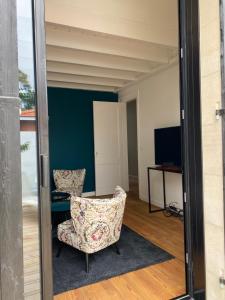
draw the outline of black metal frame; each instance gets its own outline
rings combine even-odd
[[[200,66],[199,23],[199,4],[197,0],[179,0],[180,44],[180,82],[181,104],[181,117],[183,146],[183,164],[182,168],[184,171],[183,181],[184,191],[185,237],[186,258],[186,281],[187,297],[192,297],[195,299],[205,299],[205,273],[204,238],[203,201],[202,166],[201,124],[200,86]]]
[[[202,187],[202,167],[201,144],[201,116],[200,101],[199,46],[198,17],[198,0],[179,0],[180,32],[180,45],[182,49],[183,57],[180,61],[181,97],[181,108],[184,112],[185,118],[181,120],[183,131],[183,141],[185,146],[183,150],[184,172],[184,189],[187,201],[184,205],[185,207],[185,227],[186,239],[185,243],[189,259],[186,267],[187,281],[187,293],[186,298],[205,299],[204,293],[205,289],[204,250],[203,206]],[[52,299],[52,276],[51,253],[51,235],[49,189],[49,182],[47,174],[44,172],[48,158],[48,125],[47,102],[46,88],[45,45],[44,0],[33,0],[34,6],[35,48],[36,68],[36,72],[38,111],[39,149],[40,153],[39,160],[39,166],[40,174],[43,179],[40,184],[40,194],[42,199],[40,208],[41,222],[41,232],[42,286],[42,299],[47,300]],[[12,23],[12,28],[7,27],[5,34],[9,37],[16,33],[16,25]],[[15,1],[1,0],[0,2],[6,4],[15,8]],[[14,145],[18,148],[18,140],[15,140]],[[10,63],[16,65],[16,60]],[[16,171],[20,171],[19,164]],[[12,268],[13,272],[18,267]],[[13,45],[9,51],[12,52]],[[9,84],[13,83],[8,79]],[[8,44],[4,47],[8,49]],[[15,254],[18,249],[14,249]]]

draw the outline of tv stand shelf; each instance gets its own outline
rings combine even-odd
[[[159,212],[160,211],[164,211],[166,208],[166,198],[165,179],[165,172],[174,173],[182,174],[182,170],[180,167],[174,166],[158,165],[156,166],[147,167],[148,185],[148,189],[149,207],[149,213]],[[163,194],[164,208],[160,209],[152,210],[151,197],[151,193],[150,176],[150,170],[160,171],[162,172],[163,180]]]

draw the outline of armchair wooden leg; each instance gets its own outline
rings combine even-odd
[[[64,245],[65,244],[59,241],[58,249],[57,252],[56,257],[59,257],[61,253],[62,249]]]
[[[86,267],[86,273],[89,273],[89,254],[87,253],[85,253]]]
[[[119,243],[115,243],[115,246],[117,254],[120,255],[120,250],[118,244]]]

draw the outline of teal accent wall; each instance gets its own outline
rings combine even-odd
[[[84,192],[95,191],[94,149],[93,115],[93,101],[101,101],[118,102],[118,94],[109,92],[103,92],[80,90],[48,87],[48,98],[49,120],[49,130],[50,164],[52,190],[54,187],[52,172],[53,169],[73,169],[86,168],[87,171],[84,188]]]

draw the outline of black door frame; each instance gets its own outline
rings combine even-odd
[[[200,51],[199,28],[199,1],[195,0],[179,0],[180,50],[180,72],[181,118],[183,142],[183,168],[184,172],[183,181],[184,190],[185,232],[186,264],[186,295],[179,299],[189,299],[191,298],[205,300],[205,265],[204,242],[203,196],[202,152],[201,135],[201,100],[200,89],[201,85],[200,74]]]
[[[180,56],[181,110],[183,134],[184,147],[183,151],[184,165],[184,195],[185,217],[186,247],[188,260],[186,260],[187,288],[186,295],[178,299],[205,299],[204,238],[203,211],[201,133],[200,83],[199,48],[199,27],[198,4],[198,0],[179,0],[180,32]],[[52,285],[51,242],[50,208],[49,191],[49,174],[46,174],[48,162],[48,120],[47,107],[45,37],[44,0],[33,0],[34,6],[34,30],[36,69],[36,80],[38,109],[39,149],[39,173],[41,178],[40,191],[41,199],[40,208],[42,283],[42,299],[49,300],[53,298]],[[8,114],[8,121],[12,124],[16,138],[10,141],[10,147],[16,149],[19,156],[18,138],[19,134],[19,115],[17,110],[17,114]],[[4,35],[12,36],[16,34],[16,24],[7,23],[9,18],[1,18],[1,24],[3,21]],[[15,8],[16,0],[0,0],[1,7],[6,7],[8,12],[15,12]],[[11,202],[20,204],[20,200],[17,194],[11,194],[11,186],[6,187],[7,189],[3,191],[5,195],[10,195]],[[2,255],[2,244],[0,244],[0,265],[5,262],[10,260],[13,251],[6,252]],[[18,97],[18,91],[15,87],[15,79],[12,72],[7,78],[7,85],[11,85],[16,91],[12,97]],[[8,66],[9,70],[15,70],[18,62],[14,58]],[[8,157],[0,163],[0,173],[5,172],[4,167],[8,162]],[[18,160],[14,166],[14,174],[20,172],[20,164]],[[21,265],[17,264],[11,268],[15,268],[15,273],[22,273]],[[8,51],[9,47],[7,43],[5,45],[1,44],[0,50]],[[10,53],[16,51],[16,43],[10,45]],[[0,300],[6,287],[2,286],[0,281]],[[18,295],[17,299],[21,299],[21,291],[14,290],[14,295]],[[14,253],[22,254],[21,246],[16,250],[14,246]],[[5,79],[0,77],[0,87],[6,84]],[[2,129],[1,134],[8,134],[8,127]],[[14,242],[10,236],[10,232],[6,230],[10,242]],[[2,204],[8,198],[3,196]],[[18,224],[14,224],[14,229],[17,230]],[[13,153],[12,162],[16,156]],[[20,182],[20,176],[18,175],[18,182]],[[8,290],[13,290],[8,285]],[[14,126],[16,120],[18,126]]]

